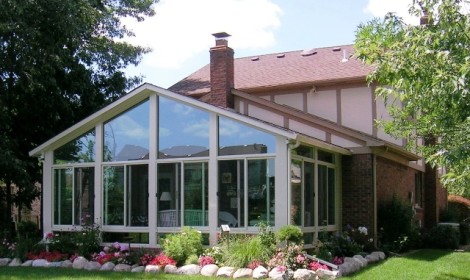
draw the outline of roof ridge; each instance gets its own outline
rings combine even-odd
[[[250,55],[249,56],[235,57],[235,60],[240,59],[244,59],[256,57],[263,57],[276,55],[283,54],[287,54],[301,52],[312,49],[319,50],[332,49],[340,47],[347,47],[354,46],[353,42],[352,44],[346,44],[330,46],[320,47],[315,47],[297,50],[287,51],[283,51],[271,53]]]

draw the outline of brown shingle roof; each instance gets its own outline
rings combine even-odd
[[[323,83],[332,83],[340,81],[365,81],[365,76],[373,69],[369,66],[365,65],[360,61],[351,56],[354,52],[353,45],[343,45],[345,46],[318,48],[314,50],[316,53],[306,56],[302,56],[302,51],[293,51],[289,52],[239,58],[235,59],[235,89],[248,91],[258,89],[293,85],[303,85]],[[187,95],[201,95],[210,92],[210,66],[206,65],[181,81],[170,87],[169,90]],[[347,62],[342,62],[344,55],[344,51],[349,59]]]

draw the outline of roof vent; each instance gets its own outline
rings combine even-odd
[[[305,50],[301,52],[301,55],[304,56],[310,56],[315,54],[318,52],[314,49],[308,49],[310,50]]]
[[[285,54],[283,53],[279,54],[275,57],[280,58],[284,58],[285,56]]]
[[[332,51],[337,52],[341,50],[341,47],[334,47],[332,50]]]
[[[342,63],[348,62],[349,59],[348,58],[347,51],[345,50],[343,50],[343,57],[341,61],[342,62],[344,62]]]
[[[252,56],[251,61],[258,61],[259,59],[259,57],[253,57]]]

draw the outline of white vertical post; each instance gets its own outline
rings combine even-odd
[[[53,186],[53,174],[54,170],[52,169],[53,159],[53,151],[48,151],[44,153],[43,172],[43,185],[41,186],[43,193],[43,218],[42,216],[43,222],[43,232],[52,232],[54,211],[53,210],[53,202],[54,195]]]
[[[154,247],[157,243],[156,228],[156,221],[157,217],[156,213],[157,209],[156,204],[158,199],[156,197],[157,193],[156,188],[156,168],[158,129],[157,130],[158,120],[157,122],[158,114],[158,97],[155,93],[149,97],[149,141],[149,155],[148,178],[148,219],[149,239],[149,243],[150,247]]]
[[[217,160],[218,148],[218,141],[217,137],[218,131],[218,124],[217,115],[211,112],[209,122],[210,122],[209,153],[209,178],[208,198],[209,196],[208,212],[209,238],[211,246],[215,245],[217,241],[218,208],[218,164]]]

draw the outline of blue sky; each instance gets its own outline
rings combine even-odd
[[[357,26],[370,20],[374,17],[382,17],[389,11],[395,12],[410,23],[416,24],[419,20],[408,17],[407,10],[413,0],[161,0],[155,6],[156,15],[140,23],[129,21],[125,22],[136,34],[135,38],[127,39],[132,43],[149,47],[154,50],[145,56],[141,64],[128,70],[128,74],[144,76],[144,81],[166,88],[177,82],[208,63],[209,59],[209,48],[214,45],[213,33],[224,31],[232,35],[229,39],[229,44],[235,51],[235,57],[241,57],[271,53],[299,50],[353,43]]]

